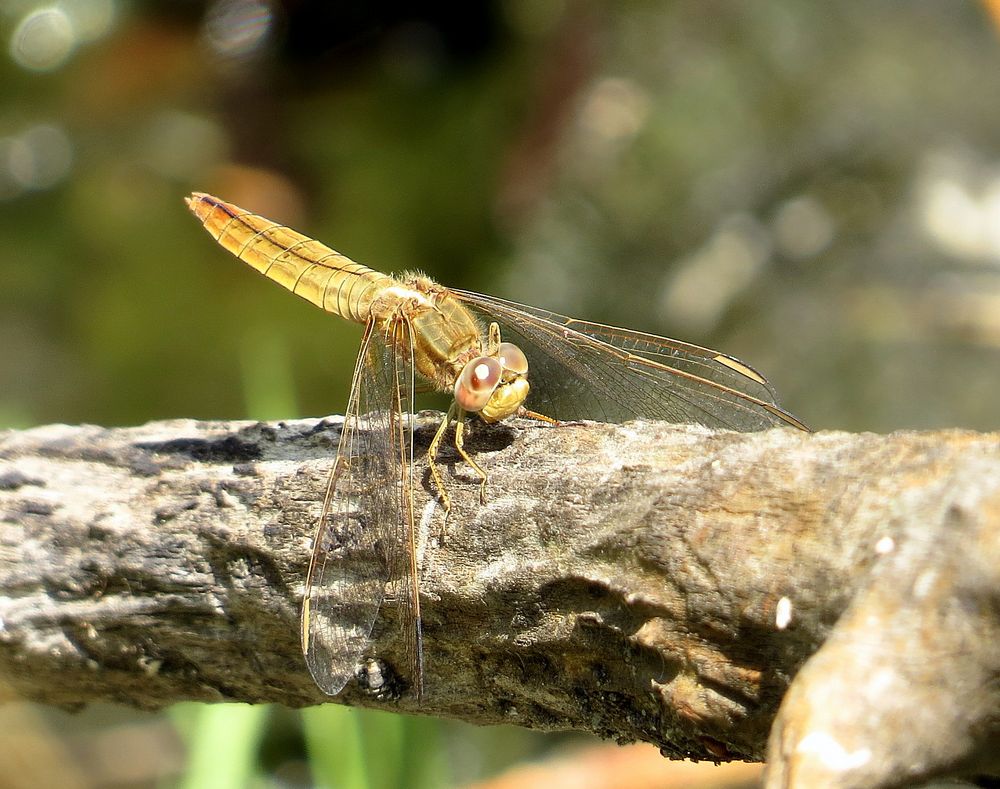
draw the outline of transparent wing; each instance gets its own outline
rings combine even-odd
[[[314,543],[302,613],[302,645],[308,667],[318,686],[331,696],[339,693],[355,673],[360,661],[370,647],[373,625],[387,591],[398,602],[406,659],[419,695],[422,688],[422,644],[413,531],[411,422],[407,413],[412,410],[412,346],[408,324],[400,323],[393,330],[395,337],[384,338],[372,323],[368,324],[361,344],[338,453],[329,482]]]
[[[451,291],[485,322],[495,321],[500,325],[502,338],[521,346],[528,358],[530,391],[526,407],[559,420],[591,419],[610,422],[644,419],[699,423],[710,427],[752,431],[778,426],[808,427],[777,405],[773,388],[756,370],[734,358],[702,347],[644,333],[572,319],[556,313],[473,292],[458,290]]]

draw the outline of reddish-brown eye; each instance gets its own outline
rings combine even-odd
[[[525,375],[528,370],[528,362],[526,357],[519,347],[511,343],[503,342],[498,345],[498,357],[501,365],[506,370],[519,375]]]
[[[500,381],[502,376],[502,368],[500,363],[497,359],[490,357],[478,357],[467,363],[455,383],[454,393],[457,404],[464,410],[475,412],[480,410],[486,405]]]

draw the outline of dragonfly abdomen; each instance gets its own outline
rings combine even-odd
[[[396,282],[392,278],[353,261],[321,243],[287,227],[207,194],[195,192],[187,201],[188,206],[211,235],[225,248],[241,260],[294,293],[326,311],[359,323],[367,322],[372,303],[380,291]]]

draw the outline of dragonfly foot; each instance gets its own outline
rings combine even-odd
[[[451,514],[451,506],[450,501],[442,501],[442,507],[444,510],[444,516],[438,534],[438,547],[442,547],[444,546],[447,533],[448,522]]]

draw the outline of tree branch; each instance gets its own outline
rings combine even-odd
[[[720,760],[769,758],[772,786],[893,786],[891,779],[995,769],[1000,644],[1000,441],[997,436],[959,432],[876,434],[718,433],[693,426],[513,423],[474,430],[467,447],[489,473],[488,504],[479,506],[475,475],[448,449],[441,460],[455,505],[443,544],[424,465],[416,504],[423,523],[422,577],[426,668],[425,698],[379,696],[352,682],[338,700],[354,704],[544,729],[581,729],[612,739],[652,741],[668,755]],[[276,424],[161,422],[130,429],[54,426],[0,434],[0,694],[68,707],[104,700],[151,709],[181,700],[275,702],[295,707],[328,701],[308,676],[298,645],[298,614],[311,537],[339,434],[339,423],[302,420]],[[405,667],[394,605],[386,602],[376,624],[374,652],[388,678]],[[430,427],[417,431],[426,447]]]

